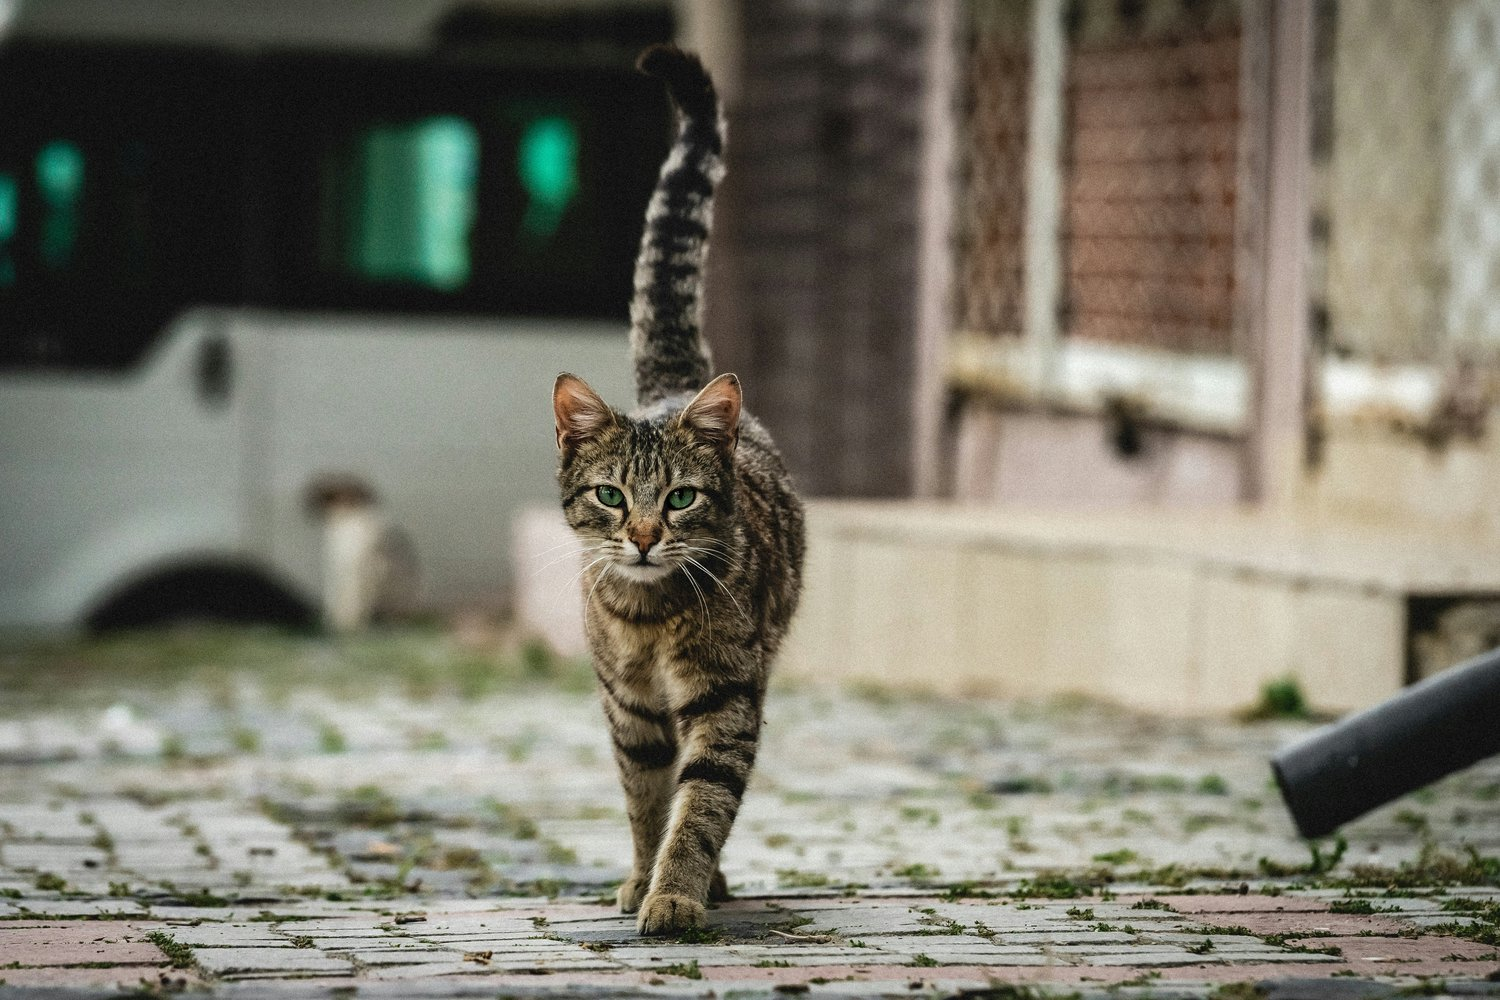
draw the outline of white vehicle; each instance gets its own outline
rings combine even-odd
[[[326,474],[354,476],[369,484],[417,549],[428,605],[490,604],[508,587],[511,520],[523,507],[554,502],[550,385],[558,370],[577,371],[621,404],[630,399],[624,311],[642,214],[669,131],[659,92],[630,69],[635,49],[672,31],[666,7],[576,8],[565,18],[445,12],[440,3],[167,3],[61,0],[20,5],[0,43],[0,443],[0,627],[137,624],[183,615],[309,620],[320,589],[319,529],[303,507],[308,484]]]

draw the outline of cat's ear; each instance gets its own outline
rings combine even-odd
[[[734,374],[726,373],[715,378],[697,394],[684,410],[679,419],[680,425],[695,431],[699,436],[727,452],[732,453],[737,443],[742,394],[739,381]]]
[[[608,405],[581,379],[566,372],[558,376],[554,385],[553,398],[557,446],[565,453],[596,437],[615,422],[615,415]]]

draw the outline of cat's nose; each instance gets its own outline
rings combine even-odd
[[[662,530],[659,524],[652,522],[634,524],[629,528],[627,534],[629,539],[638,549],[643,556],[647,554],[650,548],[661,540]]]

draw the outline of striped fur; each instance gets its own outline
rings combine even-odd
[[[660,46],[643,55],[642,68],[665,81],[683,122],[648,211],[632,310],[632,343],[640,407],[628,414],[612,409],[576,376],[562,375],[553,390],[564,514],[582,544],[585,623],[632,830],[635,863],[618,896],[623,911],[636,913],[642,934],[676,933],[701,923],[708,901],[728,895],[717,864],[755,763],[769,667],[799,600],[804,516],[782,461],[764,428],[743,410],[740,384],[732,374],[713,379],[696,324],[710,198],[719,174],[720,129],[713,89],[697,58]]]
[[[722,153],[724,128],[712,82],[698,59],[671,46],[655,46],[642,53],[637,67],[666,84],[679,118],[677,138],[661,170],[648,210],[634,275],[634,294],[630,308],[632,353],[634,360],[638,403],[646,406],[674,393],[695,391],[707,382],[712,372],[710,355],[700,336],[702,275],[711,223],[713,192],[723,174]]]

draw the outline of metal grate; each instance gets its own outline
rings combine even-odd
[[[1023,255],[1025,216],[1026,138],[1029,100],[1031,3],[1026,0],[978,0],[971,4],[964,46],[965,71],[960,90],[965,175],[961,181],[958,217],[959,261],[957,314],[962,330],[996,336],[1020,336],[1023,320]]]
[[[1332,96],[1314,105],[1315,131],[1328,137],[1314,148],[1314,264],[1325,348],[1332,354],[1375,362],[1456,363],[1500,361],[1500,0],[1431,0],[1417,5],[1398,0],[1324,1],[1318,21],[1318,73]]]
[[[1444,304],[1448,339],[1474,353],[1495,353],[1500,346],[1500,2],[1465,2],[1452,4],[1445,38],[1448,63],[1448,106],[1444,121],[1442,148],[1447,167],[1446,180],[1447,205],[1443,217],[1444,254],[1449,281]]]
[[[1234,251],[1240,56],[1238,5],[1212,2],[1083,0],[1070,6],[1067,62],[1063,246],[1065,269],[1061,333],[1078,338],[1190,352],[1229,353],[1233,341]]]
[[[1066,32],[1062,86],[1062,143],[1051,166],[1061,181],[1061,215],[1056,232],[1028,234],[1028,155],[1049,156],[1028,148],[1037,123],[1030,122],[1035,3],[969,0],[960,111],[963,172],[957,216],[957,320],[963,332],[998,339],[1023,334],[1025,274],[1029,253],[1060,259],[1058,331],[1063,337],[1184,352],[1231,353],[1235,338],[1236,181],[1240,171],[1240,13],[1235,0],[1075,0],[1059,8]]]

